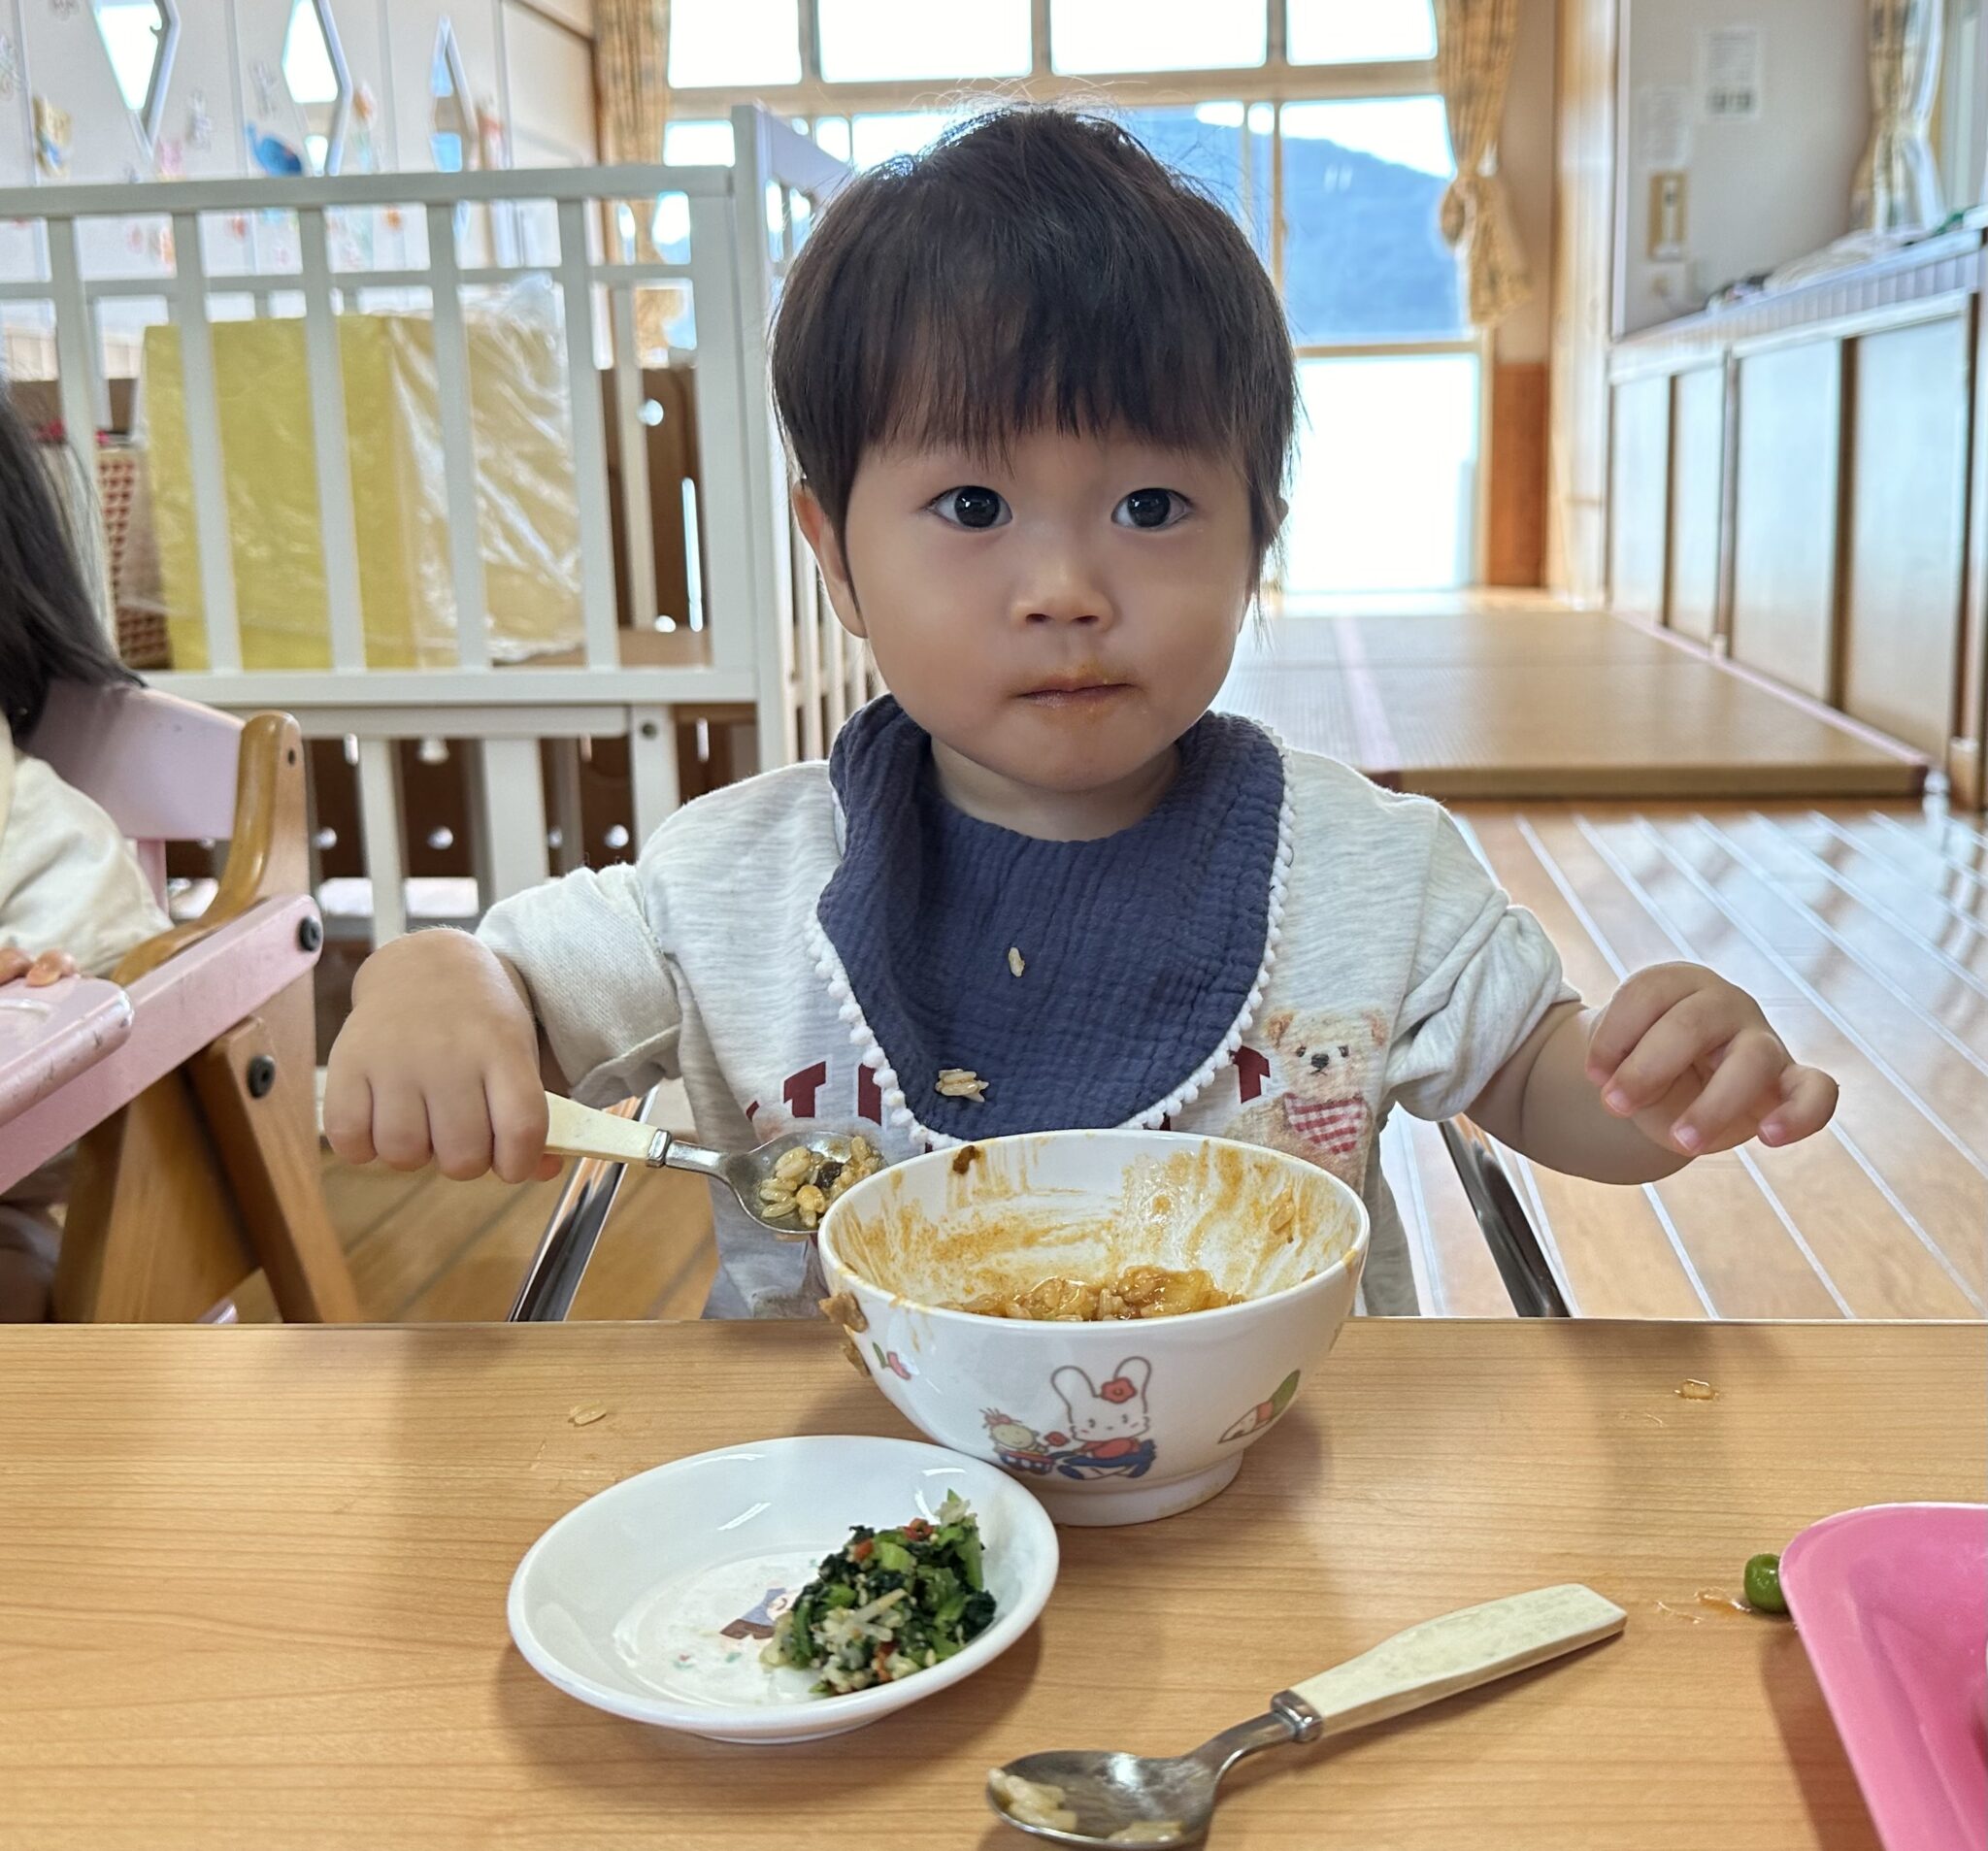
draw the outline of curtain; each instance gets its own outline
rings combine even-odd
[[[669,34],[669,0],[595,0],[595,71],[600,121],[601,157],[604,164],[659,162],[667,109],[666,70]]]
[[[1852,227],[1884,231],[1911,231],[1935,227],[1943,216],[1939,180],[1929,134],[1940,56],[1942,15],[1939,0],[1869,0],[1868,50],[1872,119],[1871,140],[1859,163],[1853,189]]]
[[[1463,253],[1472,325],[1490,328],[1532,293],[1524,260],[1510,218],[1507,191],[1497,170],[1497,141],[1513,56],[1517,0],[1437,0],[1437,79],[1444,100],[1457,175],[1442,198],[1439,221],[1445,241]]]
[[[595,71],[602,163],[660,163],[668,95],[666,83],[670,0],[595,0]],[[634,291],[636,350],[645,363],[667,348],[666,324],[680,309],[678,292],[648,286]],[[652,232],[654,200],[627,201],[634,227],[635,261],[652,261],[659,255]]]

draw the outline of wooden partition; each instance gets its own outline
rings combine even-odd
[[[1612,603],[1920,749],[1946,768],[1963,804],[1981,806],[1984,714],[1988,714],[1988,567],[1980,525],[1988,516],[1988,444],[1982,440],[1983,224],[1973,224],[1805,286],[1683,319],[1618,343],[1610,356],[1609,594]]]
[[[1663,619],[1680,634],[1708,645],[1714,636],[1725,590],[1728,561],[1726,513],[1728,365],[1723,357],[1677,372],[1672,381],[1672,431],[1667,519],[1669,577]]]
[[[1739,408],[1732,599],[1726,630],[1733,658],[1816,698],[1832,702],[1839,485],[1838,459],[1841,436],[1841,344],[1826,339],[1779,345],[1740,356],[1737,374]]]

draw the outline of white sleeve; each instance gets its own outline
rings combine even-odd
[[[675,1077],[681,1017],[677,972],[659,934],[652,881],[658,831],[638,864],[580,871],[501,902],[490,909],[478,929],[479,940],[516,969],[528,989],[535,1014],[576,1099],[602,1106],[644,1092],[661,1078]]]
[[[1565,981],[1558,954],[1534,914],[1512,904],[1469,847],[1453,818],[1433,805],[1435,818],[1410,990],[1402,1007],[1388,1057],[1386,1095],[1419,1117],[1437,1121],[1467,1109],[1552,1006],[1578,996]]]
[[[43,761],[22,753],[15,762],[12,803],[0,832],[0,943],[37,954],[50,948],[68,951],[86,975],[109,975],[127,952],[170,927],[126,840],[101,807],[66,783]]]

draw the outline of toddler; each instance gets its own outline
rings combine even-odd
[[[548,1172],[540,1064],[599,1104],[681,1076],[704,1140],[740,1148],[795,1126],[860,1126],[890,1160],[949,1141],[1062,1127],[1160,1126],[1245,1140],[1304,1155],[1362,1192],[1375,1223],[1364,1295],[1372,1312],[1416,1309],[1405,1240],[1375,1155],[1386,1113],[1471,1114],[1494,1136],[1554,1169],[1632,1184],[1754,1138],[1782,1144],[1819,1130],[1834,1109],[1834,1082],[1794,1061],[1750,997],[1706,969],[1677,963],[1636,974],[1604,1005],[1582,1006],[1537,920],[1508,903],[1438,804],[1383,792],[1342,764],[1289,750],[1249,721],[1211,712],[1278,529],[1296,397],[1293,353],[1276,292],[1236,224],[1110,123],[1052,110],[1002,110],[851,182],[826,210],[788,276],[774,336],[774,392],[798,474],[793,503],[841,623],[869,645],[890,694],[851,718],[825,764],[773,771],[683,808],[624,866],[576,874],[493,908],[476,935],[427,931],[385,946],[364,966],[328,1074],[326,1131],[344,1157],[517,1178]],[[815,1309],[810,1248],[770,1240],[720,1191],[713,1206],[721,1263],[709,1315],[804,1315]]]

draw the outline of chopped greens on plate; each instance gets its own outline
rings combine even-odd
[[[820,1671],[816,1695],[844,1695],[906,1677],[954,1656],[992,1623],[997,1603],[984,1582],[981,1539],[977,1517],[956,1493],[948,1493],[935,1524],[920,1518],[895,1529],[874,1531],[858,1525],[842,1550],[822,1561],[818,1574],[776,1621],[774,1636],[762,1655],[766,1665]]]

